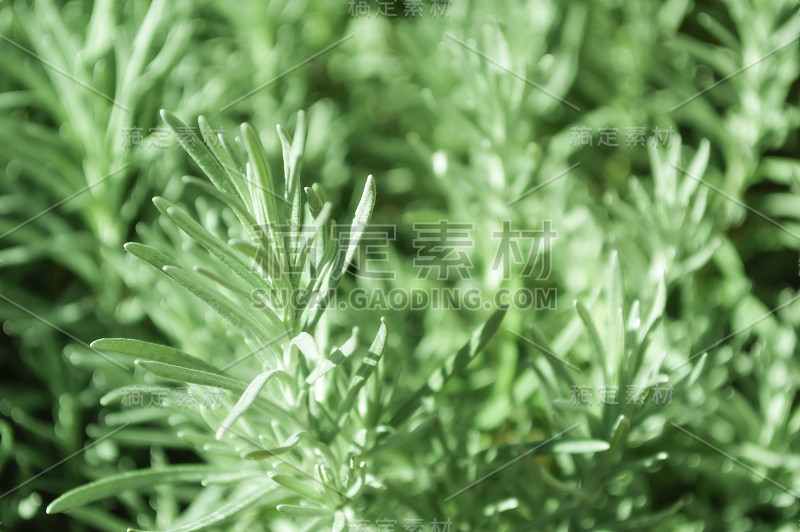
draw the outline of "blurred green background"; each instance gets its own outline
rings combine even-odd
[[[2,1],[0,5],[0,494],[0,528],[11,530],[105,530],[169,526],[169,515],[149,498],[131,494],[65,514],[45,515],[46,504],[69,489],[105,475],[161,462],[196,463],[198,452],[175,444],[167,422],[129,429],[79,453],[109,426],[100,398],[133,377],[86,348],[98,337],[147,339],[193,352],[212,349],[223,358],[239,351],[218,322],[208,323],[206,310],[154,277],[121,247],[127,241],[159,243],[189,257],[194,251],[163,225],[150,199],[156,195],[191,206],[203,223],[221,227],[225,216],[180,176],[200,174],[157,114],[163,107],[191,125],[200,114],[232,140],[246,120],[260,133],[274,176],[283,174],[276,123],[294,132],[299,109],[307,112],[308,134],[303,161],[303,184],[321,183],[339,220],[353,212],[367,174],[375,175],[379,195],[372,222],[397,225],[390,261],[400,287],[476,287],[487,295],[506,288],[542,286],[524,278],[498,279],[490,267],[496,251],[491,233],[509,219],[514,227],[534,230],[550,219],[559,236],[549,252],[553,272],[544,285],[558,289],[555,309],[510,309],[502,328],[524,335],[534,327],[555,353],[582,369],[571,384],[534,345],[503,331],[430,409],[441,414],[441,432],[403,448],[404,461],[428,464],[431,476],[408,481],[393,457],[378,465],[412,491],[383,493],[394,516],[404,507],[453,519],[457,530],[795,530],[800,519],[800,362],[797,343],[800,230],[800,14],[794,1],[615,0],[452,2],[168,1]],[[570,408],[571,385],[607,385],[618,369],[598,361],[574,300],[587,304],[609,352],[626,333],[643,340],[645,326],[654,325],[641,375],[671,383],[709,354],[691,385],[662,409],[635,411],[626,443],[605,464],[600,454],[527,460],[451,502],[439,490],[454,491],[492,469],[471,459],[509,444],[545,439],[580,421],[588,437],[611,441],[619,408]],[[383,311],[391,330],[385,375],[404,369],[411,389],[458,349],[490,313],[432,309]],[[476,229],[470,257],[477,273],[474,278],[420,281],[413,267],[413,223],[442,219],[474,222]],[[375,312],[350,309],[331,313],[334,334],[376,318]],[[627,128],[644,128],[646,145],[627,145]],[[342,289],[393,285],[348,277]],[[618,130],[616,145],[599,145],[602,130]],[[620,307],[632,332],[615,330]],[[578,131],[589,131],[591,145],[576,140]]]

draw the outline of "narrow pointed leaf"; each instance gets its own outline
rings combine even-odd
[[[218,285],[231,291],[244,299],[250,299],[251,295],[238,283],[233,282],[228,278],[224,278],[216,273],[200,266],[193,267],[193,271],[212,281]]]
[[[175,132],[179,142],[185,150],[205,173],[217,188],[235,197],[239,197],[237,192],[224,169],[199,136],[195,133],[193,128],[189,128],[176,117],[165,110],[161,110],[161,116],[165,123]]]
[[[323,359],[307,378],[305,383],[311,385],[344,361],[348,357],[337,347],[327,358]]]
[[[133,242],[129,242],[123,246],[125,250],[140,259],[146,262],[160,271],[165,266],[176,266],[176,262],[171,258],[163,253],[149,246]]]
[[[355,350],[358,344],[358,339],[359,329],[357,326],[352,328],[351,334],[349,338],[339,347],[339,350],[347,357],[351,355]]]
[[[684,176],[680,191],[680,199],[684,204],[688,203],[690,197],[699,186],[708,164],[710,152],[710,142],[705,138],[700,141],[698,149],[687,170],[688,176]]]
[[[250,230],[257,225],[255,218],[248,212],[244,203],[236,198],[214,187],[204,180],[190,176],[183,176],[182,181],[187,184],[191,185],[214,197],[224,204],[232,209],[244,226]]]
[[[309,209],[312,215],[315,219],[322,210],[323,203],[315,191],[312,188],[306,187],[304,189],[308,202]]]
[[[264,504],[264,497],[275,489],[271,486],[263,486],[253,490],[249,493],[237,498],[233,501],[227,503],[210,514],[178,528],[169,529],[161,532],[192,532],[204,530],[217,527],[226,521],[234,517],[239,513],[246,509],[257,505]],[[132,529],[128,529],[128,532],[160,532],[158,531],[148,531]]]
[[[186,212],[160,197],[155,197],[153,201],[162,213],[169,217],[176,225],[201,246],[217,257],[229,268],[250,286],[257,287],[262,284],[262,279],[253,273],[245,258],[234,251],[223,241],[189,216]]]
[[[295,266],[297,271],[301,271],[304,269],[307,257],[315,244],[318,245],[321,240],[324,244],[323,234],[330,217],[332,209],[331,203],[326,203],[319,214],[314,221],[314,233],[305,240],[297,254],[297,258]]]
[[[277,510],[282,513],[294,517],[303,518],[320,517],[332,515],[333,511],[328,509],[315,507],[309,507],[290,505],[283,504],[276,507]]]
[[[277,196],[269,167],[261,142],[255,130],[248,124],[242,124],[241,129],[242,137],[252,165],[252,172],[248,175],[250,192],[252,197],[253,206],[257,215],[256,217],[260,224],[273,226],[279,222],[275,201]]]
[[[296,446],[305,434],[302,430],[291,435],[281,446],[270,449],[261,449],[244,453],[243,458],[251,460],[256,460],[270,458],[284,454],[290,451],[295,446]]]
[[[353,353],[357,344],[358,328],[354,326],[350,338],[343,344],[339,348],[335,348],[329,356],[320,361],[318,365],[306,379],[306,384],[311,385],[344,361],[348,357]]]
[[[284,184],[285,188],[284,192],[286,201],[289,201],[292,190],[290,177],[292,160],[291,162],[291,147],[292,141],[288,133],[279,123],[276,127],[281,145],[282,151],[282,157],[284,165]]]
[[[191,355],[170,347],[134,339],[112,338],[106,338],[92,342],[91,347],[100,351],[116,353],[187,368],[215,373],[220,372],[217,368]]]
[[[600,335],[592,318],[588,310],[579,300],[575,300],[575,306],[582,322],[583,322],[591,341],[597,362],[603,373],[604,378],[604,382],[610,382],[608,369],[606,363],[606,351],[601,339]]]
[[[216,133],[204,116],[198,116],[198,124],[203,137],[207,140],[206,145],[212,153],[226,173],[237,192],[237,198],[243,203],[245,198],[249,198],[248,190],[244,181],[244,170],[235,154],[228,145],[221,133]]]
[[[439,370],[439,384],[437,392],[446,381],[456,374],[462,371],[482,350],[487,345],[498,329],[508,309],[507,305],[499,308],[459,351],[448,366]],[[389,424],[394,427],[398,427],[410,417],[420,407],[420,398],[435,393],[429,381],[410,397],[397,411]]]
[[[678,395],[682,394],[682,393],[696,382],[705,365],[707,358],[707,353],[704,353],[699,357],[700,359],[692,370],[674,385],[674,392]]]
[[[535,324],[531,324],[529,329],[535,343],[544,349],[536,349],[545,356],[554,372],[570,386],[574,385],[574,381],[570,372],[565,369],[563,360],[556,356],[544,335]],[[570,371],[574,371],[572,368]]]
[[[343,264],[340,266],[341,270],[337,272],[337,277],[343,276],[346,272],[348,266],[354,255],[362,235],[371,217],[375,205],[376,197],[376,190],[375,181],[372,175],[368,175],[367,179],[361,199],[357,207],[353,221],[351,225],[347,248],[344,257]]]
[[[503,306],[494,312],[481,329],[473,335],[469,342],[463,346],[456,355],[449,369],[446,368],[445,381],[463,371],[467,366],[483,349],[492,338],[499,327],[508,309],[508,306]]]
[[[273,473],[269,476],[274,482],[307,499],[323,503],[324,499],[321,494],[312,486],[307,483],[290,476],[278,473]]]
[[[205,465],[177,465],[156,469],[147,469],[127,472],[103,478],[71,490],[55,499],[47,508],[47,513],[52,514],[67,511],[104,498],[116,495],[123,490],[132,490],[154,486],[159,484],[184,482],[197,483],[210,478],[217,474],[225,474],[224,470]]]
[[[235,325],[248,330],[258,337],[264,338],[271,328],[274,332],[283,330],[283,325],[272,312],[262,313],[254,313],[248,309],[236,304],[219,292],[205,280],[180,268],[165,266],[162,270],[170,277],[207,303],[223,317]],[[271,321],[267,322],[260,322],[256,317],[265,316]]]
[[[385,319],[381,317],[381,324],[378,332],[367,354],[362,361],[351,381],[348,390],[344,400],[340,406],[340,416],[349,411],[363,386],[375,370],[384,352],[388,335],[388,331]]]
[[[610,444],[606,441],[585,439],[587,440],[576,440],[556,441],[552,447],[552,452],[555,454],[570,454],[593,453],[606,451],[610,448]]]
[[[622,414],[618,419],[610,442],[608,451],[602,457],[597,467],[598,471],[602,471],[604,473],[614,458],[623,451],[623,446],[629,434],[631,426],[629,419]]]
[[[296,347],[306,358],[309,362],[315,362],[319,360],[319,354],[316,343],[311,335],[306,332],[302,332],[290,341],[290,347]]]
[[[243,382],[225,376],[204,371],[186,368],[163,363],[145,360],[136,360],[135,364],[159,377],[166,379],[184,383],[196,384],[224,389],[236,392],[241,392],[247,387]]]
[[[592,439],[559,439],[555,440],[541,440],[518,444],[503,445],[486,449],[478,454],[483,458],[492,461],[502,460],[504,461],[516,459],[523,455],[528,456],[534,456],[556,454],[591,454],[606,451],[610,446],[608,442]]]
[[[216,434],[218,441],[222,437],[241,415],[243,415],[256,399],[263,388],[273,377],[280,377],[293,386],[294,383],[289,375],[281,370],[270,370],[259,375],[249,384],[233,408],[220,426]]]
[[[335,262],[326,265],[313,289],[313,300],[319,302],[312,308],[307,308],[302,315],[302,320],[305,326],[313,328],[320,318],[330,298],[347,270],[348,266],[354,255],[362,235],[371,217],[376,198],[376,188],[374,178],[369,174],[347,238],[348,244],[343,253],[340,249]],[[320,190],[314,187],[320,198],[324,200]]]

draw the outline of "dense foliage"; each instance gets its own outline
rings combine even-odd
[[[790,531],[800,527],[800,372],[798,266],[800,242],[800,15],[795,0],[575,0],[375,2],[128,0],[0,1],[0,380],[0,527],[12,530],[537,530]]]

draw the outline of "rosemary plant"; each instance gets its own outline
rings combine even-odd
[[[199,136],[183,137],[182,144],[214,185],[189,177],[183,179],[214,196],[239,223],[224,230],[228,242],[192,218],[185,210],[159,197],[153,199],[157,209],[208,254],[191,264],[144,244],[126,243],[126,249],[210,306],[237,331],[212,341],[215,348],[190,353],[137,339],[102,339],[91,344],[95,350],[135,357],[136,366],[156,379],[186,384],[199,409],[187,412],[178,401],[113,416],[113,424],[167,421],[166,429],[207,459],[203,465],[166,465],[106,477],[62,495],[48,507],[48,513],[64,512],[123,490],[166,484],[201,483],[206,487],[181,495],[176,491],[165,508],[189,503],[189,509],[176,517],[169,529],[184,530],[204,529],[234,518],[251,529],[268,527],[265,517],[276,510],[289,517],[311,519],[303,525],[315,530],[324,524],[340,528],[364,516],[376,516],[385,487],[373,464],[380,453],[412,437],[416,427],[401,425],[434,390],[426,386],[400,404],[395,392],[399,383],[383,374],[380,363],[387,347],[388,329],[384,320],[374,322],[371,345],[361,347],[359,326],[343,342],[334,342],[336,331],[322,318],[325,307],[352,259],[375,204],[375,179],[368,177],[351,225],[346,228],[331,224],[331,208],[319,186],[301,188],[300,165],[305,137],[305,117],[300,113],[294,138],[278,127],[284,158],[283,190],[275,187],[261,142],[252,127],[244,123],[239,140],[248,153],[245,164],[220,135],[218,144],[204,143]],[[503,314],[501,309],[455,357],[452,368],[440,376],[445,380],[462,370],[489,340]],[[223,389],[222,406],[216,409],[200,400],[206,388]],[[228,341],[249,352],[238,358],[222,358],[218,344]],[[109,404],[135,390],[130,385],[106,394],[102,403]],[[176,131],[186,127],[173,116],[162,111],[165,122]],[[139,516],[140,526],[150,526],[147,516]],[[300,230],[309,224],[315,228],[311,235]],[[200,117],[200,130],[208,130],[208,123]],[[381,424],[389,415],[394,423],[388,426]],[[164,521],[159,502],[157,521]],[[211,502],[219,506],[207,514]]]
[[[800,521],[798,279],[800,164],[798,68],[800,20],[796,0],[640,0],[542,0],[365,2],[129,0],[1,0],[0,22],[0,527],[12,530],[421,530],[427,531],[530,530],[792,531]],[[444,257],[451,249],[420,242],[419,227],[443,222],[470,226],[469,243],[456,250],[471,270],[421,276],[420,249]],[[387,293],[479,293],[480,305],[395,305]],[[377,276],[365,276],[379,227],[392,227]],[[551,235],[548,240],[501,255],[499,248],[522,234]],[[538,295],[530,306],[499,296],[525,292]],[[159,108],[201,118],[191,127]],[[380,296],[366,305],[350,304],[359,293]]]

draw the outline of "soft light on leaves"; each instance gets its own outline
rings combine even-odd
[[[591,315],[583,303],[579,300],[575,300],[575,306],[579,316],[585,327],[595,354],[597,366],[601,368],[604,379],[604,382],[611,382],[609,376],[606,359],[606,350],[597,328]]]
[[[376,188],[375,181],[372,175],[369,175],[365,184],[362,196],[357,207],[351,226],[347,241],[348,245],[344,258],[342,269],[339,273],[340,276],[345,274],[347,267],[352,259],[364,231],[372,215],[376,199]]]
[[[287,475],[276,473],[269,474],[271,480],[306,499],[314,500],[321,503],[325,500],[319,492],[307,483]]]
[[[302,332],[290,341],[290,346],[297,348],[302,355],[305,356],[308,361],[312,363],[316,362],[319,358],[318,348],[312,336],[305,332]]]
[[[243,124],[241,128],[242,135],[250,160],[252,171],[248,173],[248,183],[253,203],[252,207],[256,218],[260,226],[272,228],[281,221],[276,210],[275,199],[276,194],[273,181],[262,145],[255,130],[248,124]],[[282,251],[282,240],[276,238],[271,241]],[[286,256],[284,251],[281,256]]]
[[[318,365],[306,379],[306,383],[309,385],[313,384],[344,361],[347,357],[339,348],[335,348],[332,354],[320,361]]]
[[[362,361],[352,379],[348,388],[346,396],[339,409],[341,414],[349,411],[356,399],[359,392],[373,373],[376,367],[380,361],[385,349],[388,333],[388,329],[385,319],[381,318],[381,324],[377,334],[367,354]]]
[[[270,312],[262,314],[253,313],[237,304],[225,296],[207,281],[196,275],[177,267],[165,266],[162,270],[170,277],[209,305],[224,318],[236,326],[248,332],[257,338],[265,339],[270,333],[282,332],[283,324]],[[258,318],[264,316],[264,321]]]
[[[399,408],[390,421],[391,426],[398,427],[410,417],[420,406],[420,399],[427,395],[432,395],[435,390],[440,390],[443,385],[456,374],[464,370],[467,366],[481,351],[489,342],[499,327],[508,309],[504,306],[495,311],[483,326],[473,334],[471,338],[458,352],[449,364],[437,372],[438,379],[437,388],[431,387],[430,382],[418,390]]]
[[[597,440],[568,440],[564,441],[558,441],[553,444],[551,452],[555,454],[597,453],[608,450],[610,446],[608,442]]]
[[[230,246],[214,235],[190,217],[186,212],[160,197],[156,197],[153,201],[155,205],[179,227],[196,242],[218,258],[244,281],[254,288],[262,286],[262,279],[251,271],[251,265],[243,256],[232,250]]]
[[[306,194],[309,208],[312,216],[316,218],[322,210],[323,203],[317,194],[313,189],[309,187],[305,187],[304,190]]]
[[[136,360],[135,364],[159,377],[175,381],[219,388],[236,392],[242,391],[246,388],[245,384],[229,377],[214,373],[146,360]]]
[[[172,114],[162,109],[161,116],[164,121],[175,133],[181,145],[210,179],[217,188],[224,192],[237,197],[237,193],[224,169],[202,140],[193,129],[188,127]]]
[[[176,265],[175,261],[166,255],[148,246],[137,243],[126,243],[124,247],[126,251],[146,262],[155,268],[160,271],[164,266],[174,266]]]
[[[151,487],[163,483],[199,483],[200,481],[212,479],[216,475],[226,473],[224,469],[206,465],[177,465],[158,469],[150,469],[127,472],[103,478],[67,492],[53,501],[46,509],[49,514],[64,512],[107,497],[118,495],[120,491]]]
[[[220,426],[216,434],[216,438],[221,439],[231,426],[235,423],[238,418],[242,416],[253,403],[266,384],[274,377],[280,378],[292,386],[294,386],[294,382],[288,374],[281,370],[270,370],[257,376],[247,387],[233,408]]]
[[[252,490],[252,491],[234,500],[223,505],[209,514],[183,526],[160,532],[194,532],[216,527],[231,519],[241,512],[247,509],[253,509],[253,507],[260,504],[264,504],[264,497],[270,494],[275,489],[271,486],[263,486]],[[127,532],[158,532],[160,531],[147,531],[129,528]]]
[[[214,373],[220,372],[217,368],[193,356],[173,348],[140,340],[117,338],[107,338],[92,342],[91,347],[100,351],[116,353],[187,368]]]
[[[297,432],[289,437],[281,446],[270,449],[261,449],[254,451],[243,453],[243,458],[251,460],[257,460],[275,457],[285,453],[289,451],[297,445],[305,434],[305,432]]]
[[[333,515],[333,511],[323,508],[302,506],[288,505],[284,504],[276,506],[278,511],[289,516],[302,518],[321,517]]]

